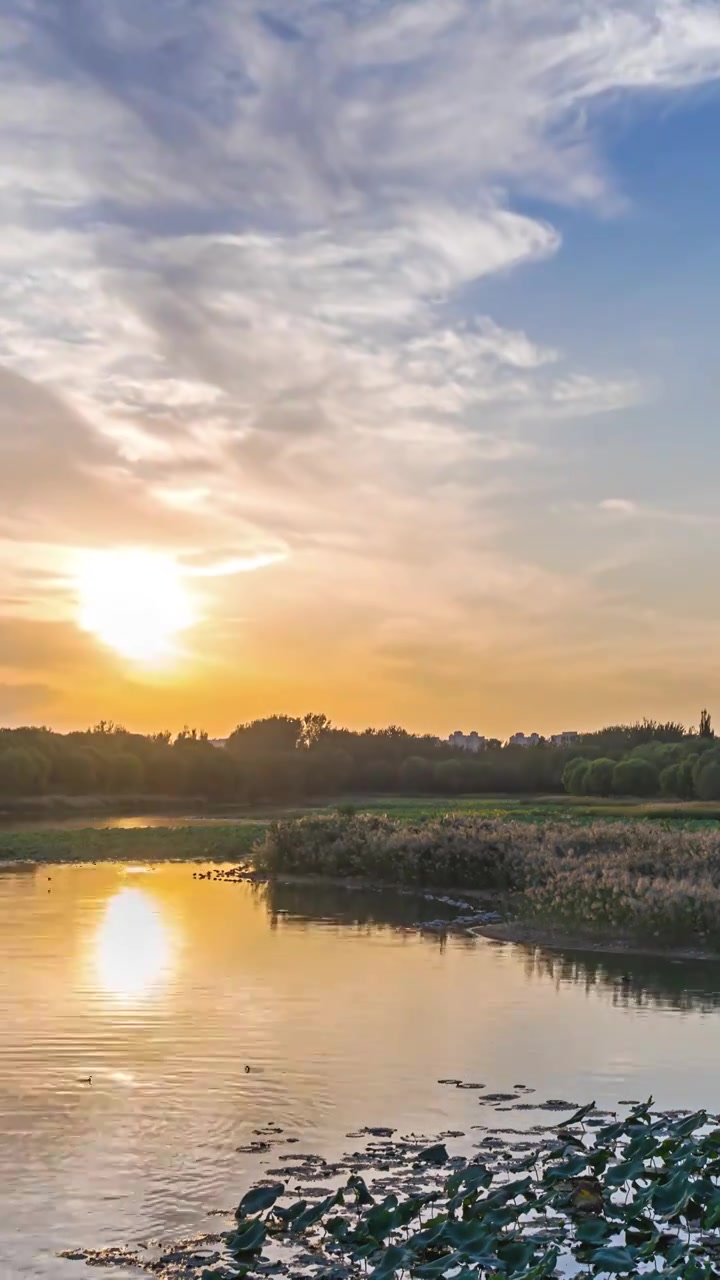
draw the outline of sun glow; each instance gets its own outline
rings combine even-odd
[[[143,890],[126,888],[120,891],[109,901],[95,939],[94,960],[99,983],[107,993],[122,1001],[134,1001],[144,998],[162,979],[172,966],[173,945],[171,932],[152,896]]]
[[[129,659],[147,663],[167,661],[175,652],[173,644],[177,635],[196,621],[192,600],[184,584],[182,571],[171,557],[158,553],[128,550],[86,553],[79,562],[76,577],[80,626],[103,643]]]

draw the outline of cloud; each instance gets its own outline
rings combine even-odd
[[[632,518],[636,517],[639,513],[640,509],[637,503],[631,500],[618,498],[609,498],[601,500],[598,504],[598,510],[623,517]]]
[[[6,726],[11,723],[16,723],[19,717],[31,714],[40,709],[45,709],[53,704],[56,696],[55,690],[48,684],[19,683],[15,684],[4,683],[0,682],[0,726]]]
[[[513,515],[548,460],[561,467],[565,446],[552,441],[553,426],[629,411],[651,392],[634,371],[587,369],[539,332],[488,315],[485,285],[562,254],[562,239],[549,210],[562,203],[604,212],[621,209],[623,194],[600,146],[602,112],[621,95],[666,95],[720,78],[720,12],[699,0],[538,1],[368,0],[364,3],[284,0],[76,1],[61,13],[25,0],[7,0],[0,21],[0,210],[5,228],[0,257],[0,584],[16,621],[72,619],[72,591],[58,562],[85,546],[159,545],[208,583],[218,638],[225,618],[248,618],[250,648],[276,626],[291,636],[320,598],[328,604],[334,630],[362,634],[366,653],[378,653],[399,634],[411,653],[427,623],[428,599],[462,649],[486,637],[550,629],[559,612],[571,616],[581,582],[513,545]],[[587,609],[603,609],[604,599],[585,586]],[[604,505],[603,514],[636,518],[636,511]],[[45,564],[53,582],[29,577]]]
[[[613,517],[642,523],[697,528],[720,528],[720,515],[714,512],[688,511],[673,509],[665,509],[642,504],[633,500],[617,498],[606,498],[597,503],[597,510]]]
[[[552,405],[563,415],[574,417],[613,412],[639,404],[645,397],[645,391],[637,379],[616,379],[603,381],[588,375],[574,374],[558,381],[551,387],[550,398]]]

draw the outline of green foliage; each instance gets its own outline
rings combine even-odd
[[[614,773],[616,768],[615,762],[611,759],[602,757],[589,763],[583,779],[584,793],[590,795],[609,796],[613,788]]]
[[[649,761],[640,757],[629,757],[615,765],[612,776],[611,790],[615,795],[649,797],[657,794],[659,789],[659,778],[657,768]]]
[[[423,756],[412,756],[405,759],[402,763],[399,770],[399,781],[404,791],[410,794],[432,791],[434,781],[434,772],[432,762]]]
[[[586,777],[591,763],[586,759],[581,757],[571,759],[564,768],[562,776],[562,784],[567,793],[573,795],[586,795]]]
[[[236,727],[229,737],[227,747],[233,754],[246,759],[265,752],[282,753],[294,750],[300,738],[301,730],[301,719],[285,716],[274,716],[260,720],[256,720]]]
[[[264,1211],[271,1207],[284,1192],[286,1184],[281,1183],[257,1186],[248,1191],[241,1200],[236,1211],[236,1218],[239,1222],[244,1219]]]
[[[462,760],[449,759],[435,764],[434,773],[434,783],[438,791],[442,794],[458,794],[463,791],[465,780],[465,770]]]
[[[709,769],[717,751],[708,718],[702,733],[685,731],[681,725],[647,720],[579,736],[571,749],[544,741],[528,749],[491,739],[483,752],[472,754],[430,735],[412,735],[396,725],[356,732],[334,726],[323,713],[310,713],[302,717],[274,716],[238,725],[223,748],[211,742],[205,730],[186,726],[174,740],[168,731],[142,736],[110,721],[101,721],[88,731],[61,735],[44,728],[0,729],[0,793],[11,800],[46,793],[54,796],[148,795],[218,803],[280,804],[350,795],[384,794],[521,796],[566,794],[605,798],[611,793],[653,796],[661,789],[666,797],[689,800],[695,795],[718,796],[717,773]],[[619,785],[609,782],[611,764]],[[8,750],[25,754],[6,757]]]
[[[261,823],[227,825],[140,828],[94,828],[65,830],[5,831],[0,827],[0,863],[5,860],[52,862],[134,861],[174,859],[218,861],[244,861],[263,830]]]
[[[10,747],[0,752],[0,794],[5,795],[24,794],[29,796],[43,791],[48,769],[47,762],[40,753],[31,749],[19,747]]]
[[[703,1280],[716,1273],[720,1195],[716,1184],[718,1144],[707,1131],[707,1114],[701,1111],[677,1121],[672,1115],[654,1115],[650,1099],[613,1125],[594,1129],[592,1135],[576,1128],[595,1110],[593,1104],[580,1110],[558,1130],[556,1141],[546,1143],[522,1164],[533,1172],[514,1178],[501,1158],[493,1170],[464,1161],[443,1181],[439,1161],[418,1172],[418,1162],[398,1151],[391,1174],[383,1173],[383,1190],[393,1178],[394,1190],[377,1202],[357,1173],[319,1204],[278,1206],[275,1188],[255,1188],[241,1201],[267,1217],[248,1219],[226,1237],[228,1246],[252,1274],[263,1275],[268,1262],[258,1252],[270,1236],[282,1269],[303,1247],[319,1274],[360,1275],[389,1280],[404,1274],[430,1280],[452,1274],[460,1280],[544,1280],[566,1274],[590,1276],[660,1274],[679,1280]],[[426,1190],[418,1195],[417,1176],[424,1177]],[[594,1173],[578,1177],[588,1165]],[[427,1205],[432,1217],[422,1220]]]
[[[700,800],[713,800],[720,799],[720,751],[715,749],[705,753],[698,758],[693,771],[693,781],[695,793]]]
[[[584,825],[556,822],[534,823],[494,819],[469,813],[412,822],[374,812],[345,819],[338,815],[316,816],[272,824],[254,852],[257,867],[271,875],[298,874],[350,877],[425,888],[451,888],[512,893],[515,913],[588,933],[607,932],[674,944],[720,945],[720,834],[715,826],[701,831],[661,828],[656,824],[600,822]]]
[[[128,752],[118,752],[111,757],[108,766],[108,787],[110,791],[120,794],[136,794],[142,791],[143,783],[143,771],[142,764],[138,757]]]

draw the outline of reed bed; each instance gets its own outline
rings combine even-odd
[[[429,889],[455,889],[513,895],[513,912],[519,916],[589,930],[612,931],[670,944],[696,943],[720,947],[720,827],[697,830],[664,829],[650,823],[601,821],[579,825],[569,822],[526,823],[455,814],[412,825],[383,814],[312,816],[295,821],[272,824],[252,852],[256,868],[269,874],[323,875]]]

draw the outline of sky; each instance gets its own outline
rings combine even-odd
[[[143,731],[194,723],[219,736],[254,716],[320,710],[352,728],[398,722],[415,731],[554,732],[649,716],[694,722],[720,691],[718,561],[720,174],[720,4],[688,0],[265,0],[3,0],[0,32],[0,723],[81,727],[106,717]]]

